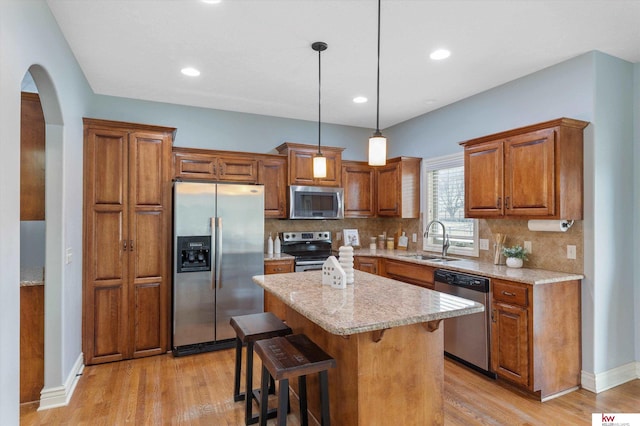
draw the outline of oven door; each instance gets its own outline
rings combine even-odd
[[[303,260],[299,260],[295,262],[295,272],[300,272],[317,271],[321,270],[324,263],[324,261],[312,260],[305,261]]]

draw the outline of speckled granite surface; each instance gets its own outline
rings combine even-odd
[[[265,252],[264,257],[264,261],[266,262],[271,261],[295,259],[295,257],[291,255],[283,253],[277,254],[266,254]]]
[[[355,282],[344,290],[336,289],[322,284],[321,271],[306,272],[255,276],[253,280],[295,310],[330,333],[338,335],[348,335],[459,316],[484,311],[483,305],[472,301],[359,271],[355,271]]]
[[[423,253],[396,251],[398,250],[380,250],[372,251],[364,249],[359,249],[354,254],[356,255],[382,257],[391,258],[434,267],[479,275],[491,278],[496,278],[519,282],[534,285],[583,279],[584,275],[550,271],[540,269],[520,268],[512,268],[502,265],[495,265],[491,263],[472,260],[466,258],[453,261],[437,262],[412,258],[410,256]]]
[[[43,268],[39,267],[20,267],[20,286],[29,286],[44,285],[44,272]]]

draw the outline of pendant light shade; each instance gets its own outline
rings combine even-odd
[[[377,78],[376,111],[376,130],[371,138],[369,138],[369,147],[368,164],[372,166],[382,166],[386,164],[386,155],[387,139],[382,134],[379,129],[379,115],[380,79],[380,20],[381,0],[378,0],[378,26],[377,49]]]
[[[318,52],[318,151],[316,155],[313,159],[313,178],[325,178],[327,175],[326,157],[324,157],[321,151],[321,52],[327,49],[327,44],[323,42],[314,42],[311,46],[313,50]]]

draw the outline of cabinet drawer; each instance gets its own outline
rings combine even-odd
[[[294,265],[293,260],[290,261],[287,260],[283,261],[269,261],[265,262],[264,267],[264,274],[271,274],[288,273],[294,271]]]
[[[493,297],[495,301],[501,302],[513,305],[517,305],[525,307],[528,306],[527,287],[524,285],[520,285],[493,280]]]
[[[405,282],[431,289],[434,289],[434,268],[424,265],[420,265],[409,262],[397,261],[396,260],[384,259],[383,262],[383,276]]]

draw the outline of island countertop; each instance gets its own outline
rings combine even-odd
[[[330,333],[337,335],[349,335],[438,320],[480,312],[484,310],[484,305],[472,301],[356,270],[354,284],[347,285],[347,289],[337,289],[322,284],[321,271],[253,276],[254,281],[289,306]]]

